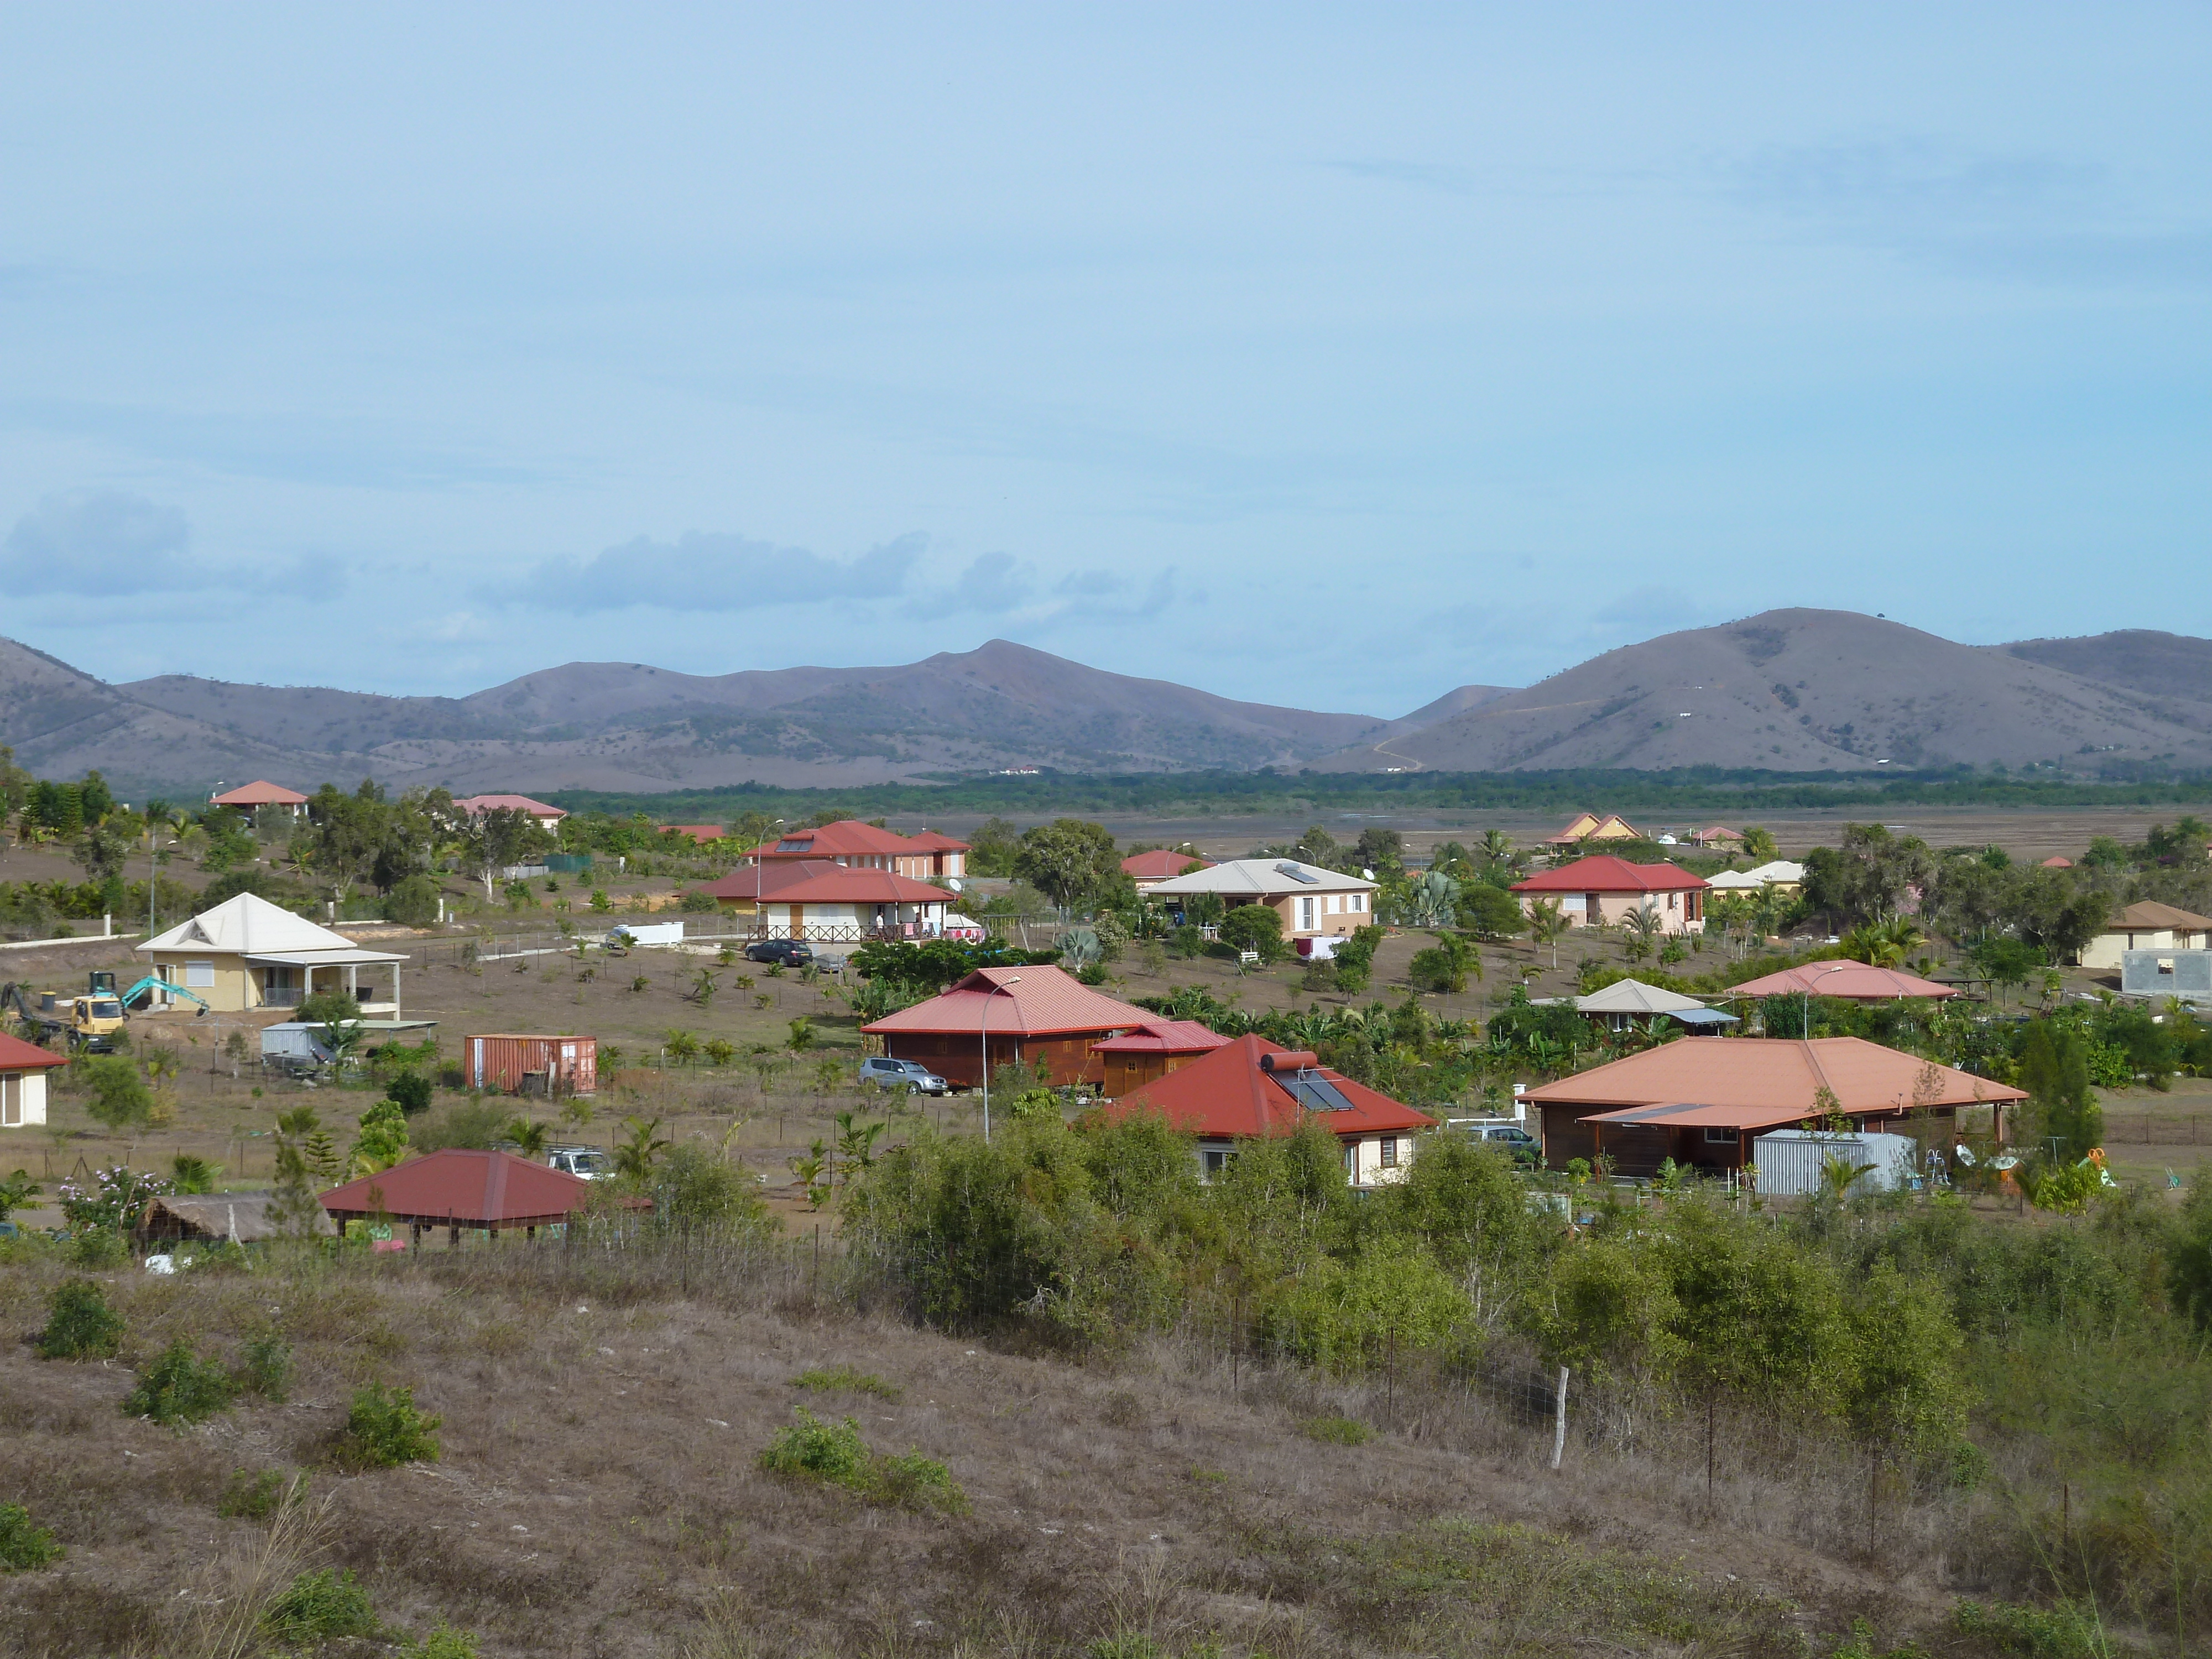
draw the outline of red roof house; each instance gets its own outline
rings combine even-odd
[[[1704,879],[1670,863],[1636,863],[1609,854],[1582,858],[1512,884],[1510,890],[1522,896],[1524,914],[1540,902],[1557,902],[1571,927],[1615,926],[1634,911],[1647,910],[1657,916],[1667,933],[1703,932],[1703,901],[1710,884]]]
[[[1121,1099],[1110,1111],[1153,1111],[1197,1136],[1202,1170],[1210,1176],[1220,1171],[1237,1139],[1290,1133],[1309,1115],[1324,1124],[1343,1146],[1347,1176],[1357,1186],[1400,1180],[1413,1155],[1413,1135],[1435,1127],[1436,1120],[1321,1065],[1312,1052],[1287,1050],[1261,1036],[1248,1035],[1233,1040]]]
[[[872,938],[922,939],[941,937],[951,896],[943,888],[879,867],[852,866],[824,860],[781,860],[743,866],[719,879],[691,890],[714,898],[725,913],[753,917],[753,936],[761,939],[791,939],[821,943],[855,943]]]
[[[1137,1030],[1092,1043],[1091,1051],[1105,1058],[1103,1091],[1110,1098],[1117,1098],[1187,1064],[1189,1060],[1225,1045],[1230,1040],[1199,1022],[1154,1018]]]
[[[847,819],[824,825],[792,828],[775,839],[748,850],[747,862],[759,864],[793,860],[825,861],[851,867],[880,869],[916,879],[962,876],[969,845],[930,830],[911,838],[866,822]]]
[[[522,811],[538,822],[542,828],[553,830],[568,814],[565,810],[526,796],[514,793],[486,793],[455,800],[453,805],[457,811],[471,817],[495,811]]]
[[[323,1193],[319,1202],[342,1232],[347,1221],[383,1217],[419,1231],[434,1226],[502,1231],[519,1227],[532,1232],[539,1225],[559,1223],[585,1204],[592,1184],[580,1178],[505,1152],[445,1149],[404,1162],[390,1169]]]
[[[1804,963],[1735,986],[1729,994],[1754,997],[1801,994],[1864,1001],[1889,1000],[1903,998],[1948,999],[1958,995],[1957,988],[1897,970],[1849,960],[1824,960]]]
[[[887,1055],[918,1060],[956,1085],[975,1087],[983,1081],[983,1044],[988,1039],[991,1066],[1045,1064],[1051,1085],[1103,1084],[1106,1060],[1093,1051],[1095,1042],[1157,1022],[1157,1016],[1093,990],[1055,966],[980,968],[939,995],[861,1027],[865,1034],[882,1038]]]
[[[0,1032],[0,1131],[40,1127],[46,1122],[46,1073],[68,1063],[67,1059],[12,1036]]]
[[[1130,877],[1141,892],[1158,882],[1168,880],[1193,870],[1213,867],[1214,861],[1191,852],[1171,849],[1155,849],[1129,855],[1121,860],[1120,868]]]
[[[1711,825],[1694,831],[1686,838],[1694,844],[1705,847],[1723,846],[1731,843],[1741,845],[1747,840],[1742,831],[1723,825]]]
[[[2038,867],[2053,869],[2069,869],[2074,867],[2074,860],[2063,855],[2054,855],[2040,861]]]
[[[1623,1175],[1651,1175],[1666,1158],[1707,1167],[1741,1168],[1748,1158],[1750,1139],[1759,1133],[1821,1116],[1832,1107],[1869,1129],[1911,1133],[1915,1115],[1923,1115],[1947,1147],[1960,1109],[1984,1104],[1994,1110],[1992,1127],[2002,1139],[2003,1107],[2027,1097],[2021,1091],[1856,1037],[1802,1039],[1689,1036],[1529,1090],[1524,1097],[1540,1109],[1545,1162],[1553,1168],[1609,1153]]]
[[[210,797],[210,804],[218,806],[227,806],[250,812],[265,805],[279,805],[291,808],[295,814],[307,805],[307,796],[264,780],[255,781]]]

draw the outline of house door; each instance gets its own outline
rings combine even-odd
[[[1304,933],[1316,932],[1316,899],[1311,896],[1302,896],[1297,899],[1297,930]]]

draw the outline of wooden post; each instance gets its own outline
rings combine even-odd
[[[1559,1369],[1555,1395],[1554,1440],[1551,1464],[1552,1469],[1556,1472],[1561,1467],[1566,1425],[1566,1404],[1570,1368],[1563,1366]]]
[[[1712,1390],[1709,1386],[1707,1392],[1707,1464],[1708,1504],[1710,1508],[1713,1501],[1715,1481],[1715,1438],[1714,1400]]]

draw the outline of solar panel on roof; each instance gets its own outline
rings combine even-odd
[[[1274,866],[1276,872],[1305,884],[1316,884],[1320,878],[1297,863],[1290,861],[1281,861]]]
[[[1314,1072],[1301,1072],[1285,1076],[1279,1074],[1275,1079],[1291,1092],[1304,1109],[1315,1112],[1349,1111],[1354,1109],[1352,1103],[1333,1082]]]

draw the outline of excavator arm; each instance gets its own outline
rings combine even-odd
[[[149,1000],[156,992],[176,997],[180,997],[198,1005],[202,1014],[210,1011],[211,1006],[206,1000],[175,983],[149,974],[120,994],[120,1000],[126,1010],[138,1005],[143,998]]]

